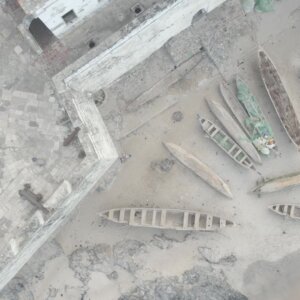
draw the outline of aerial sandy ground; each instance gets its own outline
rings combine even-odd
[[[218,34],[207,36],[203,32],[202,41],[208,53],[201,63],[156,100],[160,102],[168,101],[175,103],[160,113],[153,111],[153,115],[147,123],[115,141],[121,156],[127,158],[113,168],[76,210],[69,223],[62,228],[53,241],[48,242],[29,262],[3,292],[1,299],[66,299],[70,300],[159,299],[213,299],[298,300],[300,296],[300,241],[299,237],[300,223],[274,214],[267,209],[273,203],[300,203],[299,188],[266,195],[258,196],[250,192],[259,180],[300,171],[300,155],[285,133],[262,83],[258,69],[257,48],[263,47],[276,65],[299,115],[300,114],[300,2],[293,0],[275,1],[275,11],[265,14],[252,13],[242,18],[243,24],[237,33],[232,27],[224,34],[224,45],[219,44],[215,47],[210,44],[219,39]],[[257,165],[257,172],[241,168],[204,135],[197,120],[197,114],[217,122],[208,109],[205,99],[223,103],[218,88],[219,82],[224,79],[232,83],[236,73],[240,74],[250,86],[272,126],[278,146],[278,153],[263,158],[263,165]],[[155,229],[130,227],[109,222],[101,219],[97,214],[102,210],[120,207],[154,207],[199,210],[222,216],[237,223],[237,227],[224,229],[216,233],[163,231]],[[181,146],[207,164],[229,184],[234,195],[231,201],[214,190],[175,160],[164,147],[161,142],[172,142]],[[139,115],[143,117],[143,108],[148,114],[158,106],[151,103],[143,107]],[[182,112],[182,119],[174,119],[174,112]],[[218,57],[216,53],[218,47],[224,52]],[[232,44],[226,45],[229,40]]]

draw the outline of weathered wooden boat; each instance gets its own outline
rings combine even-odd
[[[274,212],[282,216],[287,216],[293,219],[300,219],[300,205],[294,204],[276,204],[269,206],[269,209]]]
[[[261,164],[261,159],[256,149],[253,145],[252,143],[243,131],[223,106],[213,101],[209,101],[207,100],[208,105],[212,112],[222,124],[229,134],[235,141],[236,143],[240,145],[251,158],[256,162]]]
[[[244,123],[248,116],[238,100],[235,96],[228,88],[225,84],[221,83],[220,82],[219,88],[224,100],[228,107],[239,123],[241,127],[242,127],[249,137],[251,136],[251,133],[247,127]]]
[[[118,208],[101,212],[100,215],[104,218],[114,222],[139,227],[146,227],[164,229],[182,230],[191,231],[214,231],[224,227],[231,227],[235,225],[233,222],[204,212],[186,210],[154,208]]]
[[[271,179],[266,180],[258,184],[253,190],[255,192],[264,193],[275,192],[279,191],[299,185],[300,185],[300,173],[295,173],[297,174],[291,174]]]
[[[240,102],[247,113],[247,118],[243,121],[251,134],[250,137],[254,145],[258,151],[265,155],[270,155],[270,150],[276,148],[275,139],[271,127],[267,121],[265,116],[257,100],[246,83],[238,76],[236,78],[237,93],[237,97]]]
[[[199,117],[199,121],[202,128],[209,138],[213,141],[229,156],[240,165],[246,168],[256,170],[250,158],[244,150],[230,137],[222,130],[215,124],[211,121],[204,118]]]
[[[227,197],[232,198],[233,196],[229,187],[222,178],[217,175],[213,170],[193,155],[187,152],[180,147],[172,143],[164,143],[165,146],[172,155],[186,167],[192,171],[198,176],[215,189]]]
[[[300,124],[296,114],[292,103],[285,89],[281,79],[274,65],[270,59],[264,51],[260,50],[259,53],[259,63],[261,75],[265,86],[271,100],[274,106],[278,116],[289,137],[294,144],[299,148],[300,146]]]

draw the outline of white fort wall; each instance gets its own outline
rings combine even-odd
[[[90,91],[95,91],[108,86],[114,81],[144,60],[161,47],[172,37],[176,35],[191,25],[194,15],[202,9],[208,13],[226,0],[179,0],[174,2],[163,10],[159,12],[153,17],[147,20],[131,32],[126,36],[122,38],[114,45],[79,69],[65,80],[66,84],[72,88],[79,91],[87,90]]]

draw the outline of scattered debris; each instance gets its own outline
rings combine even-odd
[[[206,119],[199,117],[199,121],[204,131],[209,137],[213,141],[229,156],[240,165],[246,168],[256,170],[251,160],[247,154],[243,150],[240,146],[223,131],[219,128],[212,122]]]
[[[291,140],[296,146],[298,149],[300,146],[300,124],[295,111],[292,103],[285,89],[278,73],[274,65],[270,59],[265,52],[261,50],[259,53],[259,62],[261,75],[265,86],[268,93],[282,124]]]
[[[172,119],[174,123],[177,122],[178,122],[182,121],[183,117],[183,113],[180,111],[175,111],[172,115]]]
[[[129,158],[131,158],[132,155],[131,154],[127,154],[126,153],[122,154],[119,158],[121,163],[125,163]]]
[[[165,146],[172,155],[177,159],[185,166],[192,171],[198,176],[215,189],[227,197],[232,198],[233,196],[229,187],[222,178],[217,175],[212,169],[202,162],[197,158],[191,154],[187,153],[184,149],[172,143],[164,143]]]
[[[20,190],[19,189],[19,193],[20,197],[28,201],[34,206],[38,209],[42,211],[46,214],[50,213],[48,212],[50,211],[41,204],[41,199],[42,201],[43,197],[41,194],[36,194],[31,191],[31,185],[29,184],[24,184],[24,189]]]
[[[229,265],[233,265],[237,260],[236,256],[232,254],[226,255],[222,254],[222,250],[221,252],[219,248],[214,249],[207,247],[199,247],[198,250],[199,253],[203,259],[207,262],[211,264]]]
[[[35,164],[41,167],[45,166],[46,165],[46,161],[45,159],[33,157],[32,160]]]
[[[300,185],[300,173],[297,173],[293,174],[285,175],[280,177],[264,180],[263,182],[259,182],[256,187],[252,190],[253,192],[266,193],[275,192],[299,185]]]
[[[151,168],[153,169],[157,169],[163,172],[170,172],[170,171],[175,163],[175,161],[167,158],[160,161],[152,161],[151,164]]]
[[[269,209],[274,212],[278,214],[283,216],[287,216],[293,219],[300,219],[300,205],[292,204],[285,204],[283,205],[279,204],[276,204],[269,206]]]
[[[211,110],[213,113],[223,125],[232,138],[241,146],[254,161],[260,164],[261,164],[261,159],[257,151],[250,140],[227,111],[226,111],[224,107],[216,102],[207,100],[208,105]]]
[[[270,155],[270,149],[275,149],[276,145],[274,137],[272,130],[265,117],[255,98],[246,84],[241,78],[237,76],[236,79],[237,91],[237,95],[238,99],[242,104],[248,114],[244,122],[250,133],[251,140],[258,151],[265,155]]]
[[[80,150],[79,154],[78,155],[79,160],[80,159],[84,159],[86,156],[86,152],[84,150]]]
[[[101,89],[96,92],[92,94],[92,97],[96,105],[98,106],[102,105],[106,97],[105,93],[103,89]]]
[[[63,146],[67,146],[70,145],[71,142],[77,137],[80,130],[80,127],[76,127],[71,133],[71,134],[64,139]]]
[[[147,227],[163,229],[183,230],[192,231],[214,231],[221,228],[234,226],[234,222],[214,216],[207,213],[196,211],[191,211],[175,209],[144,208],[119,208],[117,209],[113,209],[101,212],[100,215],[104,218],[114,222],[139,227]]]

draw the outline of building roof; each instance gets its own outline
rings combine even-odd
[[[18,0],[18,1],[20,5],[24,10],[27,14],[33,14],[39,9],[44,6],[47,2],[53,2],[50,0]]]

